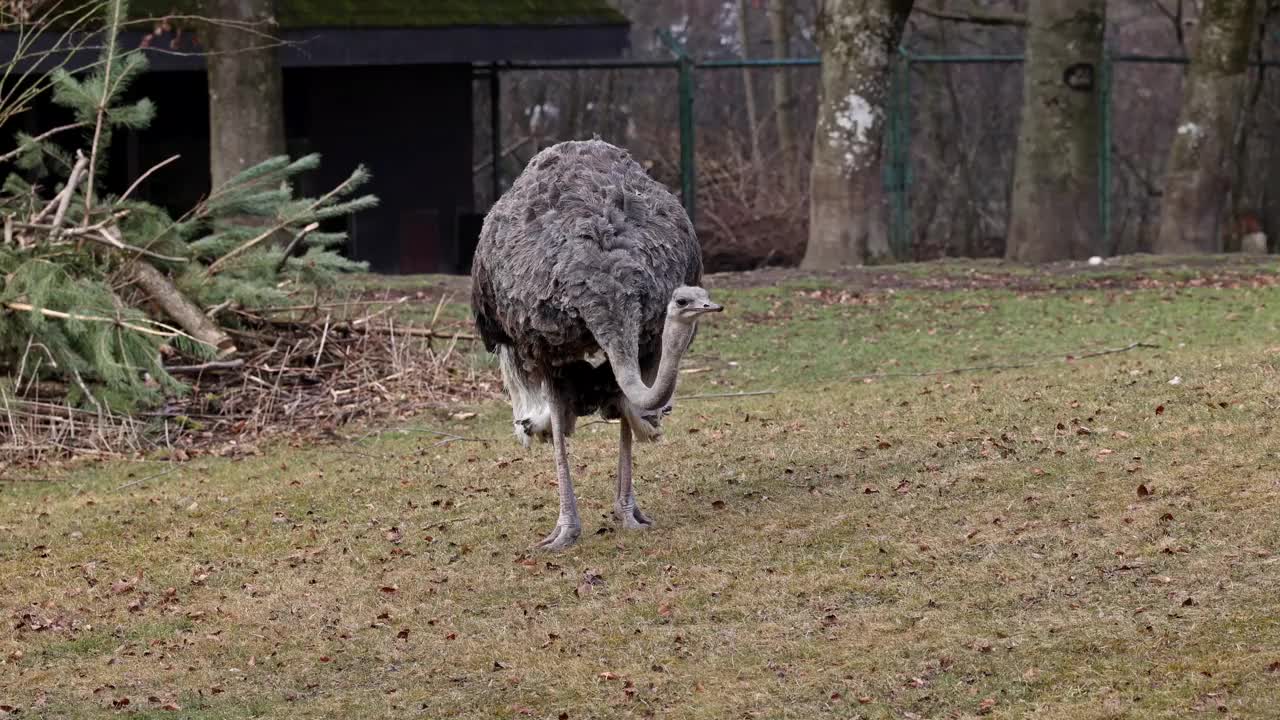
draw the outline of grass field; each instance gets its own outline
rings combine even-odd
[[[43,481],[0,485],[0,704],[23,717],[554,718],[1099,718],[1274,717],[1280,700],[1280,281],[1275,265],[1109,269],[1088,275],[935,264],[842,278],[781,273],[712,277],[707,283],[729,312],[704,324],[682,375],[681,396],[770,390],[774,394],[680,400],[661,444],[637,448],[637,492],[656,529],[621,533],[609,521],[617,428],[584,424],[571,445],[585,529],[580,544],[561,555],[530,554],[525,548],[551,529],[556,513],[553,463],[546,445],[526,452],[511,440],[509,409],[497,403],[463,409],[475,413],[353,433],[356,439],[304,447],[274,446],[240,460],[102,464],[54,473]],[[430,287],[417,311],[429,315],[451,279],[396,278],[396,291]],[[467,316],[460,304],[442,314],[458,324]],[[441,430],[472,440],[441,442]]]

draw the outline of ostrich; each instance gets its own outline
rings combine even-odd
[[[632,440],[653,441],[659,437],[661,417],[670,411],[680,360],[693,338],[700,316],[722,310],[701,287],[701,252],[690,221],[677,199],[653,179],[622,149],[598,140],[561,142],[538,153],[486,216],[474,258],[472,307],[476,326],[488,352],[496,352],[513,411],[514,434],[527,447],[532,439],[553,444],[559,492],[559,516],[553,531],[533,547],[559,551],[575,543],[581,531],[566,442],[578,418],[598,411],[605,419],[620,419],[619,461],[613,515],[627,529],[645,529],[653,523],[637,506],[632,485]]]

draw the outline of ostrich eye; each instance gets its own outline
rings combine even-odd
[[[676,304],[680,307],[684,307],[688,305],[689,301],[686,299],[677,299]]]

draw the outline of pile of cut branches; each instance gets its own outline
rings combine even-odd
[[[266,435],[330,434],[341,425],[360,419],[403,417],[428,408],[442,409],[494,396],[497,386],[464,362],[468,336],[398,325],[393,317],[351,319],[344,307],[326,312],[322,320],[288,320],[271,318],[269,312],[237,311],[242,323],[233,332],[241,349],[237,358],[167,368],[171,373],[189,378],[193,391],[171,399],[149,416],[180,436],[178,447],[217,446],[215,452],[232,452],[247,440]]]
[[[176,157],[141,173],[121,194],[103,188],[103,163],[113,132],[147,127],[156,110],[149,100],[123,102],[125,90],[146,67],[145,55],[120,49],[115,40],[126,12],[124,0],[103,2],[103,49],[96,64],[71,72],[65,66],[40,75],[20,74],[22,93],[3,93],[11,72],[0,73],[0,99],[19,96],[25,104],[42,92],[73,113],[76,123],[35,135],[17,133],[16,148],[0,156],[12,168],[0,189],[0,464],[18,457],[38,459],[69,453],[113,454],[214,437],[260,435],[288,420],[318,426],[367,414],[372,407],[391,408],[398,393],[424,399],[445,395],[452,353],[371,329],[372,322],[359,325],[276,321],[270,309],[316,297],[342,274],[365,269],[339,254],[347,234],[337,231],[346,217],[377,204],[374,196],[354,194],[369,176],[358,167],[344,183],[317,198],[295,198],[291,181],[318,165],[318,156],[271,158],[215,188],[196,206],[175,220],[166,210],[133,197],[142,181]],[[8,59],[10,69],[25,67],[17,57]]]

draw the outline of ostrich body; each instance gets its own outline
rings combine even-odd
[[[698,317],[721,309],[697,286],[702,274],[701,251],[688,217],[676,198],[652,178],[623,150],[599,140],[563,142],[539,152],[486,216],[473,263],[473,314],[486,350],[497,353],[504,384],[512,402],[514,434],[526,447],[534,439],[553,443],[561,508],[555,529],[537,546],[561,550],[577,541],[581,528],[569,467],[566,437],[572,434],[577,417],[599,412],[605,419],[620,419],[621,435],[614,515],[626,528],[641,529],[653,524],[636,506],[631,469],[631,440],[651,441],[660,436],[660,417],[670,410],[680,359],[695,334]]]

